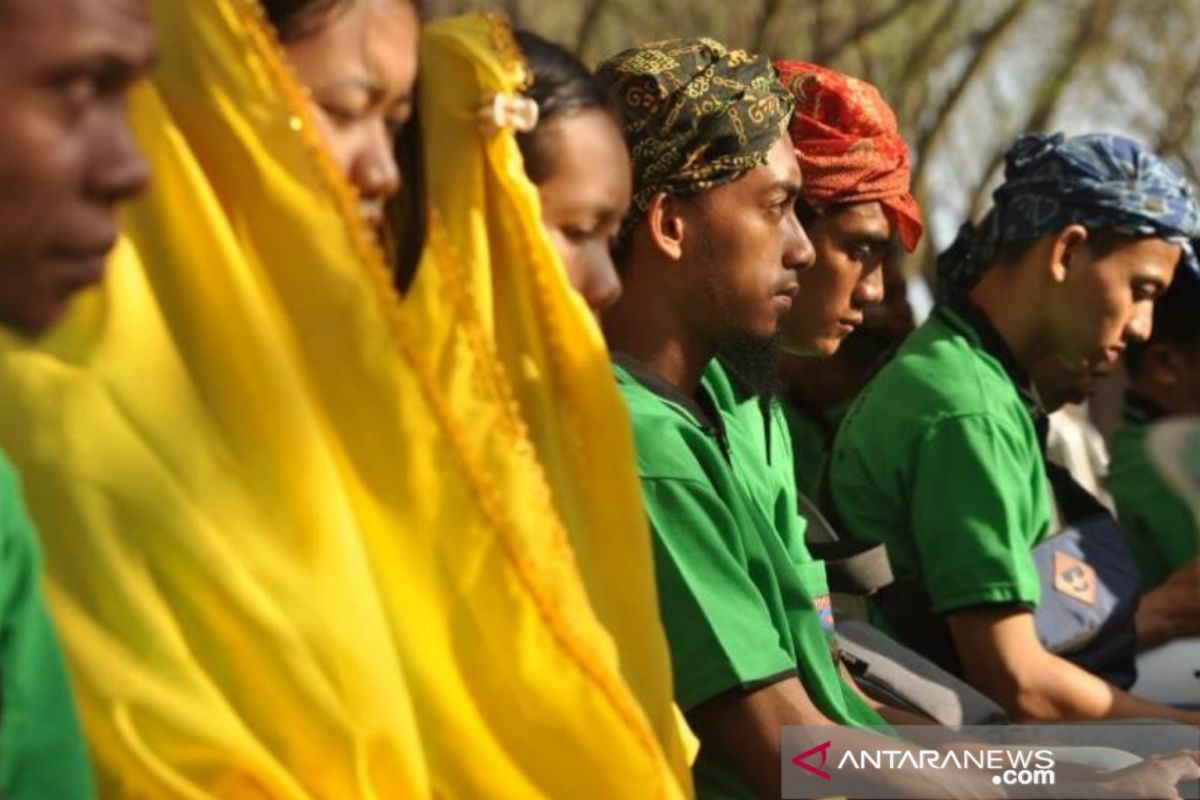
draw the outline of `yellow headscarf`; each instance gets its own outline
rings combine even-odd
[[[481,91],[513,91],[525,75],[503,23],[479,17],[432,28],[425,40],[428,87],[420,111],[429,148],[431,239],[410,293],[401,304],[351,193],[317,139],[302,96],[253,0],[154,1],[163,63],[132,104],[135,123],[156,175],[149,196],[129,209],[106,287],[79,301],[71,318],[51,339],[36,346],[6,338],[0,347],[0,443],[22,469],[45,543],[50,597],[71,663],[103,794],[116,797],[349,798],[524,796],[682,797],[691,792],[670,709],[669,670],[656,612],[648,542],[632,469],[628,426],[607,373],[602,344],[537,225],[536,195],[523,176],[511,131],[483,135],[473,120]]]

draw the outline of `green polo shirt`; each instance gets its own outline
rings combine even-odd
[[[796,674],[821,712],[841,724],[884,725],[883,720],[841,679],[825,634],[788,545],[749,490],[759,476],[739,463],[734,454],[753,449],[739,428],[727,426],[703,386],[694,398],[684,395],[634,359],[617,354],[613,370],[631,414],[644,501],[652,531],[660,612],[671,650],[676,701],[686,711],[730,689],[752,690]],[[694,769],[699,797],[755,797],[753,791],[716,757],[702,749]]]
[[[997,331],[978,308],[965,302],[952,308],[943,305],[913,334],[852,404],[835,438],[830,463],[830,487],[834,511],[852,538],[886,544],[897,577],[913,579],[922,589],[933,613],[940,615],[980,605],[1017,604],[1036,606],[1039,600],[1039,578],[1032,551],[1050,528],[1051,506],[1028,381]]]
[[[1200,555],[1200,535],[1193,514],[1185,502],[1166,484],[1155,467],[1150,463],[1145,443],[1146,435],[1151,426],[1165,415],[1164,411],[1148,398],[1129,391],[1126,396],[1122,424],[1114,435],[1111,460],[1106,485],[1115,501],[1124,536],[1139,565],[1144,591],[1159,586],[1175,571]]]
[[[65,665],[41,589],[41,558],[38,540],[24,506],[18,476],[0,454],[0,796],[8,800],[33,800],[87,798],[94,797],[90,767]]]
[[[805,542],[806,521],[798,512],[797,483],[794,468],[795,461],[790,433],[782,404],[776,400],[766,400],[749,390],[721,360],[714,358],[704,373],[702,383],[722,417],[727,428],[736,429],[738,434],[729,437],[733,461],[739,466],[739,474],[746,476],[745,488],[760,512],[769,520],[780,537],[810,597],[816,605],[825,631],[832,638],[833,620],[824,563],[813,558]]]
[[[821,412],[800,407],[792,403],[784,404],[784,415],[789,431],[793,449],[794,471],[799,492],[810,498],[818,498],[822,471],[827,461],[832,438],[849,405],[847,401]]]

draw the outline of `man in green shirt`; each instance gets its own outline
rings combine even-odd
[[[1041,454],[1045,416],[1028,378],[1029,367],[1051,357],[1064,366],[1068,381],[1086,386],[1113,370],[1126,344],[1148,336],[1154,300],[1170,282],[1181,259],[1192,270],[1196,262],[1187,241],[1200,226],[1199,214],[1187,182],[1131,140],[1099,135],[1071,138],[1033,134],[1019,139],[1008,154],[1005,183],[995,192],[995,207],[977,228],[965,224],[956,243],[938,261],[945,301],[867,386],[852,405],[837,434],[830,460],[831,511],[855,539],[886,543],[895,573],[916,585],[911,606],[881,608],[883,617],[913,645],[957,671],[1019,719],[1048,721],[1159,716],[1196,724],[1200,716],[1136,698],[1043,649],[1031,613],[1041,597],[1032,550],[1051,526],[1051,503]]]
[[[896,241],[882,260],[883,298],[880,303],[862,306],[862,323],[842,341],[834,354],[825,358],[784,354],[780,365],[781,399],[793,445],[794,470],[799,491],[811,498],[818,498],[821,475],[835,431],[851,402],[873,374],[915,328],[915,319],[907,297],[907,283],[902,267],[904,256],[902,247]],[[810,223],[804,223],[817,248],[819,269],[822,250],[818,233]],[[797,314],[804,303],[802,298],[794,310]]]
[[[1151,463],[1145,445],[1147,431],[1155,422],[1177,414],[1200,415],[1200,322],[1195,315],[1200,307],[1200,279],[1189,272],[1180,270],[1170,288],[1155,306],[1152,337],[1144,343],[1131,343],[1125,355],[1125,368],[1130,384],[1126,394],[1122,422],[1113,439],[1112,456],[1106,483],[1117,505],[1118,517],[1127,542],[1138,562],[1144,594],[1138,616],[1140,640],[1145,647],[1177,638],[1200,635],[1200,530],[1190,507],[1165,481]]]
[[[124,116],[124,97],[129,86],[147,70],[155,52],[149,10],[144,0],[0,0],[0,323],[22,336],[39,336],[61,316],[71,295],[102,278],[106,256],[115,240],[115,205],[142,190],[148,175]],[[0,795],[7,800],[92,798],[94,790],[85,746],[64,662],[40,587],[41,557],[37,537],[25,510],[18,477],[0,454]]]
[[[1171,415],[1200,414],[1200,292],[1200,279],[1181,272],[1155,308],[1153,332],[1148,342],[1130,344],[1124,360],[1130,385],[1125,398],[1123,422],[1115,434],[1111,467],[1106,483],[1113,495],[1130,547],[1138,559],[1144,588],[1150,589],[1165,583],[1171,574],[1200,557],[1200,536],[1194,516],[1184,500],[1171,490],[1151,466],[1144,445],[1146,432],[1152,424]]]
[[[620,116],[634,160],[634,205],[616,249],[624,283],[622,298],[604,317],[616,376],[631,412],[646,508],[653,531],[660,609],[672,654],[676,697],[702,744],[694,774],[701,797],[779,796],[781,725],[822,723],[882,724],[881,718],[842,680],[798,563],[803,525],[780,529],[758,502],[754,483],[761,477],[737,456],[747,449],[740,429],[726,425],[700,378],[719,347],[737,341],[763,341],[772,337],[795,295],[796,273],[812,264],[812,248],[793,212],[802,177],[784,130],[793,106],[767,60],[705,40],[659,42],[626,51],[604,62],[598,74]]]
[[[769,384],[776,376],[775,345],[820,365],[864,319],[864,309],[883,300],[882,262],[895,238],[909,251],[917,245],[923,229],[918,205],[909,192],[910,174],[907,149],[891,110],[874,86],[825,67],[798,61],[774,61],[796,105],[788,125],[789,140],[804,175],[804,187],[795,207],[814,245],[814,266],[799,275],[799,288],[791,311],[783,318],[778,336],[764,346],[747,346],[743,339],[725,347],[705,371],[703,383],[731,427],[739,427],[744,447],[734,453],[744,468],[754,473],[754,497],[793,549],[793,557],[815,602],[828,610],[828,588],[822,563],[813,559],[804,543],[804,520],[798,514],[797,445],[808,441],[795,439],[784,407]],[[815,474],[820,463],[803,465]],[[826,613],[827,627],[832,627],[832,613]]]

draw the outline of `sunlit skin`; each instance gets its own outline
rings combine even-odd
[[[537,135],[546,141],[540,149],[547,154],[546,173],[538,186],[543,223],[565,266],[570,283],[597,314],[615,303],[621,293],[621,284],[611,254],[611,245],[631,200],[632,183],[630,159],[621,131],[610,112],[599,109],[590,109],[551,120]]]
[[[785,351],[798,355],[830,356],[837,352],[842,342],[862,324],[866,308],[884,299],[883,263],[892,238],[892,226],[880,202],[840,205],[805,215],[805,227],[816,254],[815,266],[799,275],[799,289],[791,311],[782,322],[781,345]]]
[[[1133,240],[1098,256],[1086,244],[1086,231],[1080,228],[1085,239],[1072,246],[1069,255],[1070,263],[1051,287],[1046,306],[1050,341],[1050,349],[1030,366],[1037,386],[1046,403],[1079,402],[1092,392],[1097,381],[1113,373],[1127,344],[1132,341],[1145,341],[1151,333],[1154,301],[1163,293],[1173,277],[1182,252],[1180,245],[1153,238]]]
[[[747,173],[738,180],[712,190],[687,203],[683,215],[694,235],[689,269],[695,270],[697,280],[692,280],[680,312],[698,330],[707,330],[714,341],[726,341],[732,336],[764,341],[778,334],[782,317],[792,309],[798,290],[798,275],[812,266],[814,257],[813,246],[795,214],[794,203],[802,186],[800,170],[789,141],[783,137],[770,150],[766,164]]]
[[[802,187],[799,166],[789,141],[782,135],[769,151],[766,162],[730,182],[696,196],[682,197],[661,193],[650,199],[644,220],[631,233],[628,256],[623,266],[624,293],[604,316],[604,327],[611,349],[634,356],[685,393],[694,392],[707,365],[722,345],[741,340],[769,341],[778,332],[780,319],[791,307],[797,288],[797,273],[813,265],[813,248],[795,214],[794,203]]]
[[[837,352],[827,358],[815,358],[810,355],[784,357],[779,364],[787,398],[798,407],[818,416],[840,405],[856,394],[875,371],[883,354],[897,347],[915,327],[914,315],[907,296],[907,283],[903,269],[903,249],[894,241],[881,269],[885,291],[882,302],[864,307],[864,323],[842,341]],[[786,327],[793,317],[790,313],[783,323]]]
[[[116,206],[139,193],[146,185],[150,170],[138,151],[126,115],[127,92],[148,70],[157,56],[148,3],[143,0],[7,0],[0,4],[0,322],[30,336],[42,333],[63,315],[73,294],[98,282],[104,277],[106,258],[117,238]]]
[[[383,225],[385,202],[401,188],[401,177],[394,150],[397,133],[413,112],[420,22],[416,6],[407,0],[355,0],[342,9],[336,10],[311,34],[284,46],[300,80],[309,90],[311,106],[322,136],[334,160],[360,195],[363,217],[373,228]]]

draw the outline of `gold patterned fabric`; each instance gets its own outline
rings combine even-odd
[[[732,181],[766,162],[768,151],[779,140],[792,113],[794,100],[778,80],[778,74],[767,58],[727,47],[709,38],[658,41],[629,49],[603,62],[597,73],[619,115],[631,150],[635,180],[635,192],[627,226],[637,223],[653,196],[660,192],[682,195],[696,194]]]
[[[163,62],[131,103],[135,128],[155,172],[150,193],[129,208],[105,286],[81,298],[66,323],[43,343],[0,340],[0,444],[21,467],[45,545],[48,591],[71,666],[103,796],[160,798],[687,797],[691,785],[672,708],[669,663],[657,619],[649,540],[637,491],[629,429],[594,321],[570,288],[540,224],[536,191],[525,177],[512,131],[480,132],[475,114],[485,94],[516,91],[526,73],[504,24],[478,17],[432,27],[423,41],[423,72],[437,77],[439,92],[422,91],[421,118],[429,142],[430,240],[409,293],[401,300],[350,188],[323,149],[303,94],[253,0],[153,0]]]

